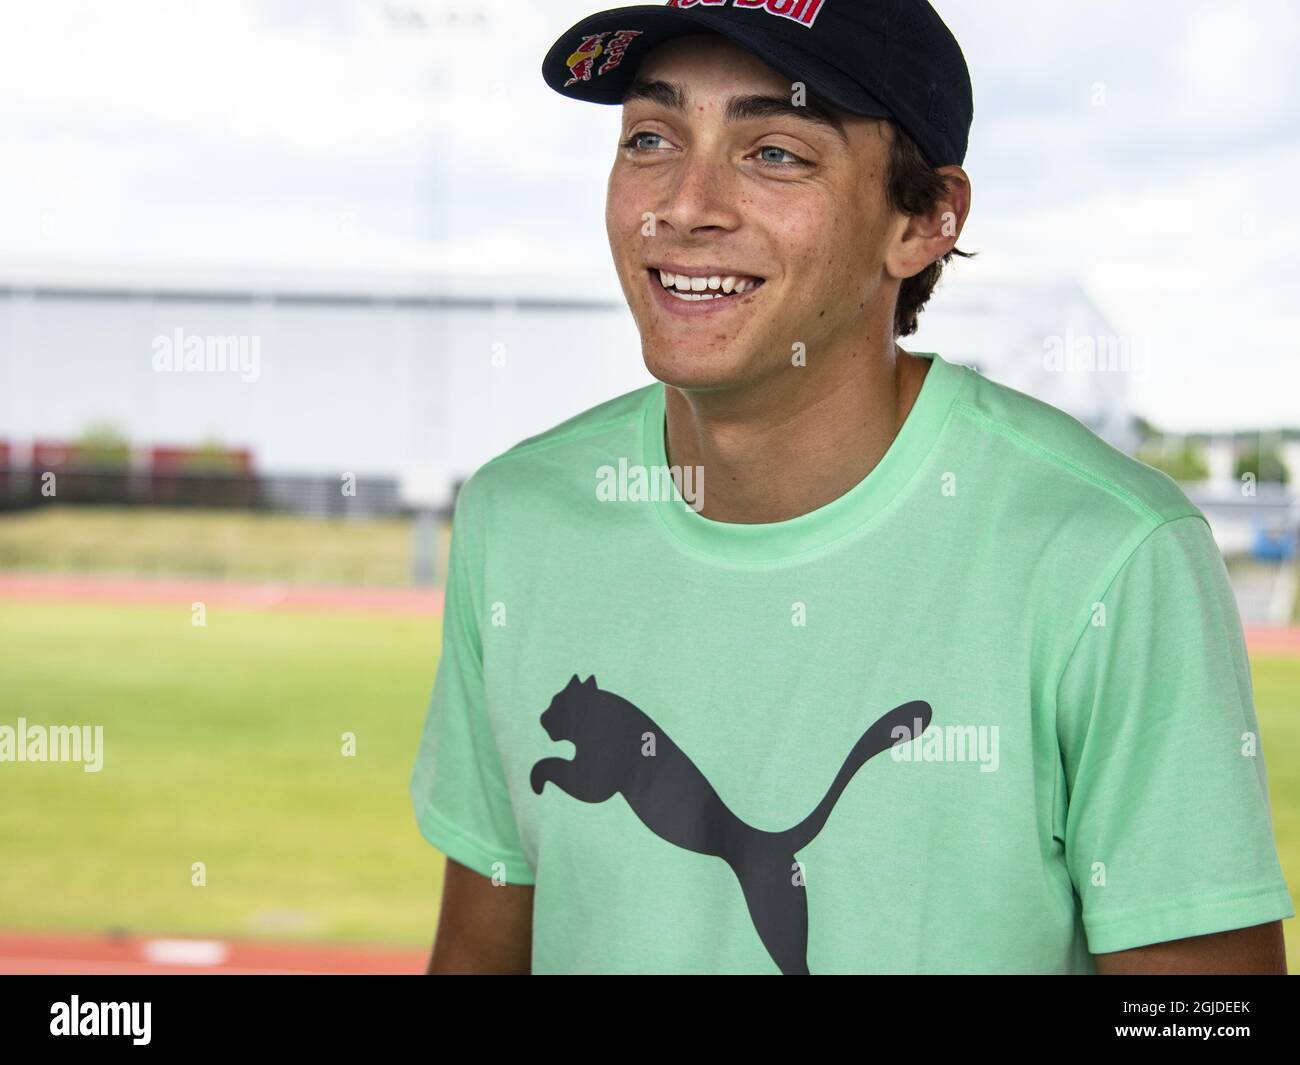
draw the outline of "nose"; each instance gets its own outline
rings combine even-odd
[[[734,230],[739,224],[733,174],[723,152],[701,145],[687,150],[672,170],[667,194],[658,213],[659,222],[669,224],[679,237]]]

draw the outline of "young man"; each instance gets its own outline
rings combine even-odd
[[[1276,854],[1242,630],[1221,557],[1204,518],[1170,479],[1113,449],[1068,415],[940,357],[900,349],[964,226],[971,195],[962,163],[973,107],[959,45],[925,0],[680,0],[592,15],[559,38],[542,67],[549,85],[575,98],[623,105],[622,138],[609,180],[606,220],[613,257],[655,384],[591,409],[489,461],[463,486],[455,512],[442,658],[410,787],[422,833],[450,858],[432,972],[1285,972],[1280,920],[1294,914]]]

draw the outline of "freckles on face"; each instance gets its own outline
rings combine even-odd
[[[854,321],[882,289],[890,216],[880,183],[883,171],[878,165],[860,165],[834,192],[835,207],[828,215],[829,222],[819,241],[822,254],[818,262],[825,295],[817,301],[816,318],[821,319],[848,318]]]
[[[787,205],[779,216],[779,228],[774,237],[782,248],[783,266],[789,273],[782,297],[788,319],[809,342],[821,342],[857,317],[846,310],[856,305],[870,261],[860,223],[853,212],[845,209],[841,189],[829,189],[824,196],[809,197],[806,201]]]

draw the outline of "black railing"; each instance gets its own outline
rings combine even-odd
[[[48,504],[102,504],[269,510],[327,516],[377,516],[405,514],[396,478],[359,475],[346,481],[342,477],[247,473],[157,473],[146,471],[87,469],[44,470],[0,467],[0,511],[28,509]]]

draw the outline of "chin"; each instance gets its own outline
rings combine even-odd
[[[752,356],[722,355],[716,352],[700,353],[679,350],[671,353],[647,344],[643,344],[643,360],[650,374],[667,385],[684,390],[707,390],[737,387],[753,380],[757,374],[756,360]]]

